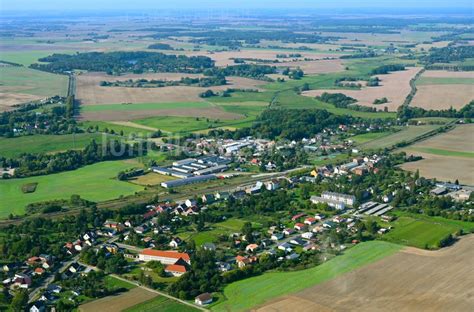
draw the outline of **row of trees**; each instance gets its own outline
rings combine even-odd
[[[76,169],[80,167],[102,161],[131,158],[143,155],[147,152],[145,142],[130,144],[116,140],[111,140],[98,145],[94,139],[82,150],[73,150],[52,154],[23,154],[17,158],[11,159],[0,157],[0,163],[4,167],[9,167],[16,168],[15,173],[15,177],[22,177],[42,175]]]

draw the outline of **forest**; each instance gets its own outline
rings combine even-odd
[[[205,69],[214,67],[214,61],[205,56],[168,55],[163,53],[155,52],[89,52],[85,53],[78,53],[73,55],[63,54],[55,54],[39,59],[40,62],[46,62],[46,64],[35,63],[30,66],[31,68],[55,73],[66,73],[75,70],[100,71],[116,75],[130,72],[139,74],[147,71],[160,72],[175,72],[200,73]]]

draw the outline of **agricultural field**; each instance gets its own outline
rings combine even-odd
[[[358,269],[299,292],[276,299],[255,310],[260,312],[279,311],[286,311],[290,309],[294,311],[345,311],[349,306],[351,311],[384,310],[389,306],[392,311],[424,311],[429,310],[448,311],[469,311],[474,304],[472,292],[474,273],[471,267],[471,260],[474,256],[474,250],[471,246],[474,242],[474,236],[470,235],[463,238],[453,246],[436,251],[424,251],[410,247]]]
[[[156,293],[146,290],[142,288],[137,287],[116,296],[110,296],[99,299],[79,306],[79,311],[84,312],[94,312],[98,311],[109,312],[121,311],[152,299],[158,296]]]
[[[135,119],[150,116],[164,116],[211,117],[233,119],[240,117],[224,111],[218,107],[211,105],[198,95],[209,89],[216,91],[222,91],[229,88],[252,89],[257,89],[265,82],[246,78],[236,77],[227,77],[228,84],[221,86],[206,87],[182,86],[173,86],[158,88],[107,87],[100,86],[100,81],[123,81],[131,79],[149,79],[178,80],[183,77],[201,77],[199,75],[172,73],[160,74],[149,74],[139,75],[131,74],[120,76],[111,76],[101,73],[87,73],[77,77],[77,99],[81,105],[81,119],[90,120],[114,120],[119,121]]]
[[[159,185],[163,182],[164,182],[177,179],[174,177],[158,174],[152,172],[147,174],[130,179],[128,181],[134,184],[146,186],[150,186]]]
[[[458,109],[462,108],[474,99],[474,74],[471,72],[454,72],[448,71],[434,70],[424,72],[416,82],[417,88],[417,92],[410,105],[423,108],[428,110],[431,109],[437,110],[453,108]]]
[[[461,125],[446,133],[441,134],[426,140],[422,141],[403,149],[408,154],[418,155],[423,157],[424,159],[414,162],[406,163],[401,166],[404,170],[414,171],[419,170],[421,175],[431,178],[435,178],[443,180],[455,181],[457,179],[462,183],[470,185],[474,185],[474,179],[472,175],[474,168],[474,138],[472,134],[474,130],[474,126],[470,124],[468,125]]]
[[[95,201],[103,201],[117,198],[122,195],[129,195],[144,189],[143,187],[126,182],[119,181],[115,179],[118,172],[130,168],[137,167],[137,164],[130,163],[130,161],[109,161],[86,166],[76,170],[41,176],[17,179],[3,180],[0,181],[0,192],[2,196],[0,203],[0,218],[6,218],[10,213],[21,215],[25,213],[25,206],[31,203],[56,199],[69,199],[71,195],[76,194],[80,195],[84,199]],[[21,190],[22,186],[29,183],[38,183],[35,192],[24,194]]]
[[[191,307],[165,297],[160,296],[147,301],[141,303],[123,310],[125,312],[196,312],[201,310]]]
[[[277,297],[297,292],[309,287],[325,282],[345,273],[355,270],[370,263],[376,262],[385,257],[392,255],[403,247],[390,243],[378,241],[372,241],[359,244],[346,251],[343,255],[339,256],[313,268],[294,272],[283,272],[265,273],[259,276],[232,283],[224,288],[224,294],[225,300],[211,307],[212,311],[244,311],[263,304]]]
[[[398,218],[389,224],[394,228],[390,232],[382,236],[382,239],[393,243],[411,246],[423,249],[438,249],[438,242],[443,238],[450,234],[453,234],[462,229],[465,232],[470,232],[474,227],[474,223],[452,220],[439,217],[430,217],[422,215],[418,215],[405,213],[397,213]]]
[[[311,97],[319,96],[323,93],[342,93],[357,100],[356,104],[370,107],[374,107],[378,109],[383,109],[387,107],[389,111],[396,111],[398,107],[404,103],[406,96],[410,93],[411,89],[409,82],[420,70],[422,68],[416,67],[412,67],[403,71],[399,71],[384,75],[376,75],[381,81],[380,86],[374,87],[368,87],[364,86],[360,89],[352,90],[348,90],[328,89],[305,91],[303,95]],[[385,97],[389,100],[387,104],[381,104],[377,105],[373,104],[374,100]]]
[[[0,66],[0,112],[11,109],[12,105],[23,103],[34,100],[37,100],[52,96],[59,95],[63,96],[67,94],[68,77],[64,75],[60,75],[43,72],[23,67],[11,66]]]
[[[419,126],[410,126],[406,127],[399,131],[389,135],[378,138],[373,139],[359,145],[359,148],[367,150],[374,149],[385,148],[389,148],[403,142],[408,142],[428,133],[438,128],[440,125],[423,125]]]
[[[79,134],[53,135],[44,135],[24,136],[12,138],[8,138],[0,137],[0,156],[12,158],[17,157],[23,153],[51,153],[75,149],[82,149],[93,140],[95,140],[99,143],[102,139],[102,135],[95,133],[77,133]]]

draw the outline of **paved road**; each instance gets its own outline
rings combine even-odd
[[[188,306],[204,311],[209,311],[209,310],[205,308],[188,302],[177,298],[163,292],[150,288],[143,286],[140,284],[126,279],[114,274],[111,274],[111,276],[123,281],[136,285],[136,286],[146,290],[168,298],[176,301]]]
[[[66,262],[63,263],[59,269],[55,271],[50,273],[50,277],[49,275],[39,286],[32,290],[29,294],[29,298],[28,303],[32,303],[36,298],[40,291],[41,290],[46,288],[53,282],[56,271],[57,272],[61,273],[65,271],[67,267],[69,267],[73,262],[77,262],[79,258],[79,254],[78,254],[70,260]]]

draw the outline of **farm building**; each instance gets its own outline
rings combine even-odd
[[[165,251],[149,249],[144,249],[139,255],[139,260],[147,262],[150,261],[158,261],[164,264],[174,264],[181,259],[190,265],[190,257],[187,253],[183,253],[171,251]]]

